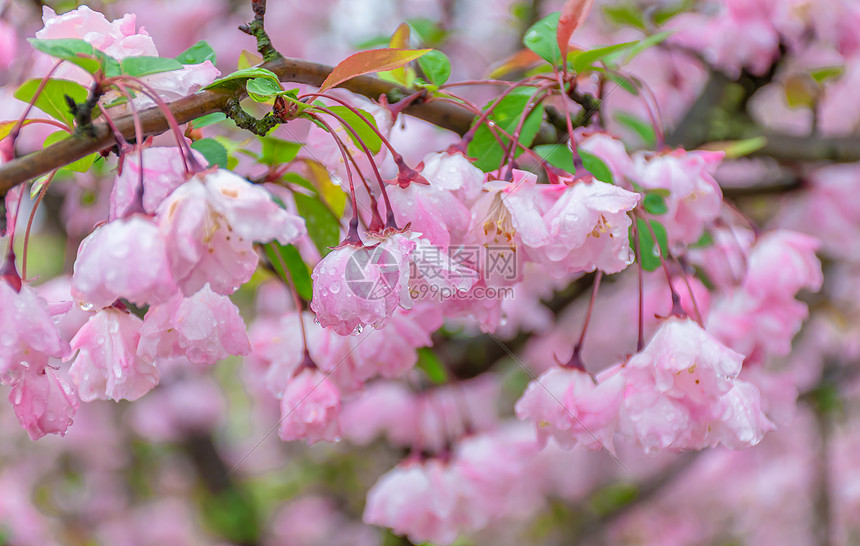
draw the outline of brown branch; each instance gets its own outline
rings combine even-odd
[[[0,198],[14,186],[68,164],[89,154],[111,148],[116,141],[105,123],[98,123],[93,126],[94,137],[78,134],[41,150],[13,160],[0,166]],[[244,97],[245,92],[216,89],[199,92],[172,102],[168,105],[178,123],[182,124],[211,113],[223,111],[231,99]],[[431,101],[406,107],[405,112],[443,128],[463,134],[467,131],[474,117],[469,111],[448,103]],[[332,69],[330,66],[291,58],[277,58],[260,66],[274,72],[282,81],[319,86]],[[410,89],[389,83],[372,76],[360,76],[343,83],[341,87],[375,100],[385,93],[392,103],[412,93]],[[163,133],[169,129],[167,121],[158,107],[151,107],[139,113],[144,134],[148,136]],[[134,138],[133,116],[127,115],[115,119],[116,128],[128,139]]]

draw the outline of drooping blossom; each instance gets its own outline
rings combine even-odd
[[[584,371],[575,368],[555,366],[530,383],[516,405],[516,413],[519,418],[534,423],[540,444],[545,445],[549,437],[554,438],[559,445],[568,449],[579,443],[591,449],[607,448],[610,452],[614,450],[612,439],[618,422],[618,414],[625,390],[625,377],[614,368],[593,378]]]
[[[156,304],[169,299],[177,290],[169,269],[165,242],[156,225],[147,217],[136,215],[100,226],[81,243],[75,263],[72,284],[72,294],[79,303],[88,307],[101,308],[109,306],[120,297],[139,305]]]
[[[187,298],[178,293],[165,303],[150,308],[145,317],[140,332],[139,355],[147,359],[185,357],[193,364],[212,364],[230,355],[247,355],[251,349],[244,323],[238,309],[228,297],[216,294],[206,285],[195,294]]]
[[[48,363],[50,358],[65,358],[70,350],[69,344],[60,337],[46,303],[33,288],[24,282],[18,292],[0,277],[0,384],[11,384],[18,380],[22,374],[34,374],[42,371]]]
[[[128,312],[111,307],[99,311],[91,317],[71,341],[71,348],[77,353],[68,372],[76,384],[81,401],[87,402],[98,399],[127,400],[136,400],[148,392],[158,383],[159,371],[152,360],[139,357],[137,353],[140,336],[141,320]]]
[[[142,211],[148,214],[154,214],[161,203],[170,193],[188,179],[182,152],[178,147],[150,147],[143,150],[143,167],[139,164],[140,158],[137,152],[126,154],[123,159],[122,171],[115,179],[110,199],[110,219],[114,220],[125,216],[137,207],[142,207]],[[205,158],[198,152],[192,150],[194,157],[202,164],[206,164]],[[143,188],[140,187],[142,169]]]
[[[577,183],[565,190],[543,216],[548,228],[548,237],[545,244],[538,249],[530,252],[553,276],[562,277],[572,273],[599,269],[607,273],[616,273],[627,267],[634,259],[628,239],[628,231],[632,222],[628,213],[635,208],[639,200],[639,195],[616,186],[598,181]]]
[[[409,291],[410,257],[417,245],[406,232],[391,231],[374,238],[369,246],[348,244],[339,247],[328,254],[318,263],[313,272],[313,298],[310,305],[322,327],[330,327],[340,335],[350,335],[367,326],[382,328],[398,306],[408,309],[413,305]]]
[[[405,535],[414,543],[430,542],[445,545],[452,544],[459,534],[458,519],[468,517],[468,512],[460,510],[463,499],[460,494],[461,484],[445,462],[434,458],[423,463],[408,461],[399,465],[382,476],[368,493],[363,518],[365,523],[389,527],[397,534]]]
[[[72,388],[65,379],[49,366],[39,371],[29,369],[14,384],[9,394],[9,399],[13,406],[16,415],[22,427],[28,432],[30,439],[35,441],[48,434],[57,434],[65,436],[80,403]]]
[[[665,227],[670,245],[695,243],[702,235],[705,225],[717,218],[720,213],[722,201],[722,191],[712,175],[724,156],[722,152],[692,151],[677,150],[668,153],[649,157],[639,153],[635,157],[635,181],[647,190],[665,190],[669,192],[665,199],[667,209],[665,213],[655,216]]]
[[[253,242],[268,242],[274,240],[286,245],[305,232],[304,220],[279,207],[264,188],[252,184],[230,171],[220,169],[197,174],[174,191],[158,208],[156,219],[167,244],[167,253],[170,270],[183,295],[191,296],[208,283],[215,293],[229,295],[250,279],[257,266],[259,258],[253,247]]]
[[[341,406],[340,395],[337,389],[325,375],[317,369],[302,369],[288,381],[281,400],[281,419],[279,427],[279,435],[282,440],[287,441],[302,439],[311,444],[321,441],[334,441],[340,439],[341,433],[339,418]]]
[[[691,320],[674,317],[666,320],[643,351],[633,356],[622,369],[627,381],[622,408],[620,430],[648,452],[698,450],[724,441],[732,447],[750,446],[758,443],[774,425],[762,414],[757,388],[737,379],[744,357],[722,344]]]

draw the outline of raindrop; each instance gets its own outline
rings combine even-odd
[[[80,308],[85,311],[89,311],[93,309],[93,304],[88,302],[84,302],[80,304]]]
[[[340,283],[333,283],[330,287],[329,289],[332,294],[336,294],[340,292],[341,288],[341,287]]]

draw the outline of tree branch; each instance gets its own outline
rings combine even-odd
[[[68,164],[89,154],[111,148],[116,142],[106,122],[93,124],[93,136],[77,134],[41,150],[13,160],[0,166],[0,198],[14,186]],[[168,105],[177,122],[181,124],[214,112],[224,111],[230,102],[245,96],[244,89],[235,92],[217,89],[199,92],[172,102]],[[467,131],[473,120],[473,115],[467,110],[448,103],[431,101],[424,103],[413,103],[405,108],[405,112],[443,128],[462,134]],[[260,65],[275,73],[281,81],[319,86],[332,70],[331,66],[290,58],[278,58]],[[391,103],[412,93],[410,89],[389,83],[372,76],[360,76],[343,83],[340,87],[375,100],[385,93]],[[139,112],[144,136],[161,134],[169,129],[167,120],[157,106]],[[134,138],[134,123],[131,114],[114,119],[116,127],[128,139]]]

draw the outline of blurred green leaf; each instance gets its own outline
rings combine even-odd
[[[322,203],[318,197],[304,195],[294,191],[294,197],[299,214],[305,219],[308,233],[323,257],[330,252],[331,248],[336,246],[340,241],[340,224],[326,205]]]
[[[668,256],[668,248],[667,233],[665,227],[659,222],[655,220],[650,221],[651,230],[642,218],[636,217],[636,224],[640,247],[640,251],[637,258],[645,271],[654,271],[661,266],[661,256],[664,257]],[[630,230],[631,248],[635,249],[635,245],[633,241],[634,233],[632,225]],[[657,240],[655,245],[654,235]],[[653,237],[651,233],[652,229],[654,233]]]
[[[418,358],[416,366],[423,371],[432,382],[437,385],[446,383],[448,379],[448,374],[442,362],[431,348],[424,347],[417,350]]]
[[[631,130],[640,137],[647,148],[654,148],[656,145],[656,137],[654,128],[651,124],[627,112],[619,110],[615,112],[614,116],[617,122]]]
[[[382,142],[377,132],[373,129],[377,127],[375,118],[368,112],[364,110],[357,109],[372,125],[372,127],[360,117],[348,108],[344,106],[327,106],[326,108],[333,112],[341,118],[357,133],[358,137],[350,130],[343,128],[359,150],[363,150],[358,140],[359,137],[373,154],[380,152]]]
[[[566,144],[548,144],[536,146],[533,149],[537,154],[553,166],[561,169],[571,174],[575,173],[575,166],[572,153]]]
[[[579,149],[577,152],[583,163],[584,168],[594,176],[596,180],[612,184],[614,183],[613,176],[611,171],[602,159],[584,150]]]
[[[523,38],[523,44],[552,65],[556,66],[560,63],[561,57],[561,53],[558,46],[557,35],[557,31],[560,14],[559,12],[554,12],[532,25],[526,32]]]
[[[272,166],[290,162],[295,158],[301,148],[301,143],[283,140],[275,137],[267,136],[260,138],[262,144],[261,155],[259,161],[266,165]]]
[[[292,245],[282,245],[274,240],[263,247],[266,255],[280,277],[286,282],[294,287],[300,297],[307,301],[311,301],[313,293],[311,276],[309,268],[304,262],[297,248]],[[284,264],[288,271],[283,271]]]
[[[228,153],[226,148],[219,142],[212,138],[203,138],[192,143],[191,148],[201,153],[206,158],[210,165],[216,165],[222,168],[227,168],[228,164]]]

